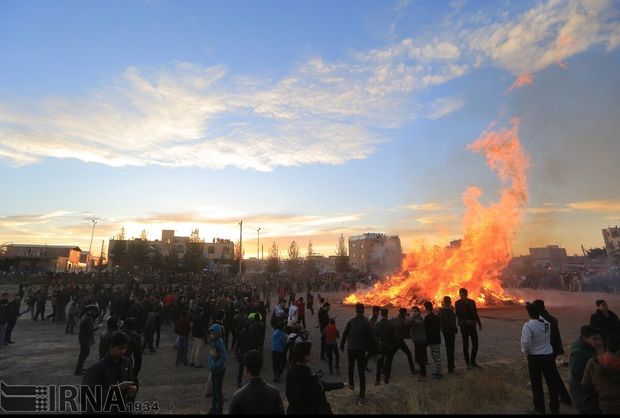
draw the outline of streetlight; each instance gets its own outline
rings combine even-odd
[[[93,219],[91,219],[92,225],[93,223],[92,229],[91,236],[88,253],[87,262],[87,270],[88,268],[88,264],[90,263],[91,255],[92,244],[93,240],[95,227],[97,222],[97,220]]]
[[[97,222],[97,220],[93,219],[91,219],[91,221],[93,225],[92,229],[90,242],[89,247],[89,256],[92,248],[92,243],[94,235],[95,226]]]
[[[238,277],[241,277],[242,275],[242,260],[243,256],[242,245],[242,226],[243,222],[242,219],[239,223],[240,227],[240,236],[239,255],[240,259],[239,260],[239,268]]]
[[[257,260],[261,259],[260,258],[260,252],[259,254],[260,248],[260,232],[261,228],[259,227],[257,230],[258,235],[257,242]]]

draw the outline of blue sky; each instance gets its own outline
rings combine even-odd
[[[266,241],[277,240],[282,249],[294,238],[305,248],[310,238],[325,255],[334,253],[338,236],[373,231],[400,233],[405,249],[458,237],[461,232],[462,193],[470,184],[482,187],[487,202],[496,197],[499,182],[480,156],[466,150],[491,124],[503,128],[513,116],[521,118],[520,138],[533,163],[529,175],[530,200],[514,244],[515,253],[526,253],[528,246],[561,243],[574,253],[580,246],[602,246],[600,229],[620,221],[620,200],[617,192],[620,115],[620,7],[613,1],[529,1],[507,2],[457,1],[222,2],[141,0],[132,2],[10,1],[0,2],[0,173],[6,198],[0,207],[0,242],[75,243],[87,248],[90,235],[89,217],[98,217],[96,243],[117,233],[123,226],[136,237],[143,228],[155,239],[163,226],[187,235],[197,225],[207,241],[216,236],[237,239],[236,220],[245,218],[249,240],[246,255],[252,255],[257,227]],[[509,89],[521,75],[530,75],[533,83]]]

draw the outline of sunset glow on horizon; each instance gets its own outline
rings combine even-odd
[[[485,191],[480,203],[489,206],[501,199],[500,181],[481,156],[468,151],[467,146],[487,130],[509,126],[512,117],[520,118],[519,139],[530,159],[528,204],[524,206],[511,251],[513,255],[527,254],[529,246],[563,245],[570,255],[604,245],[600,229],[620,224],[620,199],[617,192],[620,120],[620,5],[612,0],[588,2],[531,0],[500,3],[391,1],[387,2],[178,2],[145,0],[133,2],[2,2],[0,8],[0,173],[4,195],[0,209],[0,244],[12,243],[77,245],[87,251],[95,218],[93,254],[124,228],[126,237],[137,237],[146,229],[149,239],[160,239],[163,228],[187,237],[195,227],[206,242],[218,237],[239,241],[239,221],[243,220],[244,258],[257,257],[258,227],[265,259],[274,240],[284,258],[293,239],[304,256],[311,240],[315,254],[335,255],[339,238],[373,232],[400,235],[404,252],[447,245],[465,234],[463,191],[473,184]]]

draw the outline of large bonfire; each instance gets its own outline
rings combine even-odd
[[[472,151],[482,153],[486,158],[488,166],[499,175],[502,184],[500,199],[487,207],[478,201],[483,192],[477,187],[468,187],[462,196],[466,211],[463,221],[464,235],[459,248],[447,248],[443,247],[425,248],[411,252],[404,259],[399,273],[376,283],[368,292],[350,294],[343,302],[349,304],[360,302],[369,305],[410,307],[426,300],[438,303],[446,294],[456,298],[460,287],[468,288],[470,297],[485,305],[491,305],[499,302],[510,303],[523,302],[505,294],[500,281],[501,272],[511,260],[511,244],[524,206],[528,199],[526,171],[529,164],[528,158],[523,151],[519,138],[519,118],[514,118],[511,129],[496,131],[488,129],[468,148]]]

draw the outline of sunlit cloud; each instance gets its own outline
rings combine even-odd
[[[620,200],[614,199],[608,200],[594,200],[577,202],[569,203],[567,206],[572,209],[604,213],[605,212],[616,212],[620,211]]]
[[[508,91],[511,91],[527,85],[532,85],[534,81],[534,78],[532,73],[526,72],[527,73],[520,74],[517,78],[509,88]]]
[[[489,21],[477,28],[466,30],[463,35],[470,52],[474,54],[480,54],[478,61],[490,60],[493,64],[505,69],[516,75],[539,71],[553,64],[562,65],[564,60],[589,48],[594,45],[601,44],[606,45],[608,50],[618,47],[618,8],[613,0],[604,0],[582,1],[578,0],[564,1],[550,0],[533,7],[520,15],[517,19],[505,18],[497,22]]]

